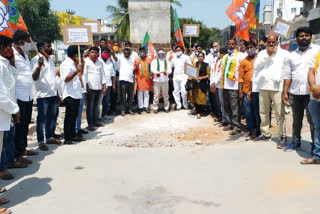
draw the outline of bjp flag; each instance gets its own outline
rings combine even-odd
[[[28,30],[20,13],[15,2],[15,0],[0,0],[0,35],[3,35],[12,38],[13,34],[18,30],[22,30],[27,32]]]
[[[256,27],[257,20],[256,17],[255,6],[252,4],[250,0],[233,0],[233,1],[226,11],[226,13],[231,20],[236,24],[237,28],[236,33],[233,38],[234,38],[239,35],[240,37],[241,38],[247,41],[249,41],[249,34],[248,30]]]
[[[182,35],[180,25],[179,20],[176,9],[175,10],[175,16],[174,31],[174,35],[176,38],[178,46],[181,46],[184,50],[185,48]]]
[[[145,48],[149,59],[154,60],[152,59],[157,58],[157,54],[155,49],[150,39],[148,32],[146,32],[142,46]]]

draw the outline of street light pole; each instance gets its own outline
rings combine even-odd
[[[66,12],[67,13],[70,15],[70,25],[74,24],[73,23],[73,21],[72,17],[75,13],[75,11],[73,10],[67,9]]]

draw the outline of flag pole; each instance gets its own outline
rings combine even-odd
[[[259,45],[260,36],[259,25],[259,21],[257,18],[256,24],[256,28],[257,32],[256,33],[257,37],[257,41],[258,47],[257,45],[258,49],[258,53],[260,49],[260,43]]]

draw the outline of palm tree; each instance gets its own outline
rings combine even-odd
[[[117,28],[115,35],[117,39],[121,38],[122,39],[130,40],[130,24],[128,8],[128,0],[117,0],[117,3],[118,7],[112,5],[108,5],[106,10],[112,14],[108,17],[112,19],[112,25]],[[175,22],[174,21],[174,9],[172,5],[176,5],[177,6],[182,7],[182,4],[178,1],[180,0],[170,0],[171,4],[171,9],[170,7],[171,13],[171,23]]]
[[[109,17],[113,19],[112,22],[113,27],[116,27],[117,29],[115,35],[116,39],[120,38],[128,40],[130,39],[130,26],[129,19],[128,4],[128,0],[117,0],[118,7],[112,5],[108,5],[106,10],[112,14]]]

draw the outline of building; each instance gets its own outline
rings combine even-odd
[[[263,24],[266,25],[271,25],[273,24],[272,19],[272,5],[265,5],[263,12]]]
[[[273,0],[272,3],[272,26],[278,17],[284,19],[282,20],[291,21],[295,18],[295,16],[302,14],[300,13],[303,13],[303,4],[301,1],[291,0]]]
[[[148,32],[151,40],[153,44],[168,44],[170,48],[171,36],[171,15],[170,0],[155,0],[151,1],[141,0],[128,0],[128,8],[130,20],[130,38],[131,42],[135,44],[142,43],[146,32]]]

